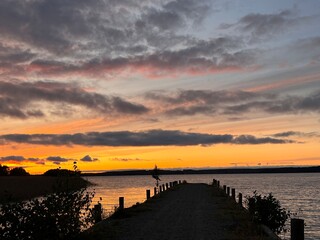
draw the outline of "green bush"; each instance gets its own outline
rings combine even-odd
[[[58,192],[39,199],[34,199],[30,201],[10,204],[0,206],[0,235],[2,240],[22,240],[26,239],[35,240],[72,239],[80,233],[84,229],[92,225],[93,221],[90,206],[93,197],[93,193],[89,193],[82,189],[82,190],[70,192]]]
[[[254,195],[246,197],[247,201],[246,201],[250,215],[252,216],[254,221],[260,224],[263,224],[267,226],[274,232],[278,234],[285,230],[285,225],[286,221],[290,218],[290,212],[287,212],[285,208],[282,208],[279,201],[270,193],[266,196],[258,195],[256,191],[254,191]]]

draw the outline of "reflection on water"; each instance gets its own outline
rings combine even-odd
[[[320,182],[320,173],[312,173],[302,174],[245,174],[219,175],[215,174],[205,175],[171,175],[161,176],[162,183],[178,180],[183,180],[194,183],[211,183],[213,178],[220,180],[221,184],[235,188],[237,192],[241,192],[244,196],[252,194],[255,189],[260,194],[266,195],[271,192],[280,202],[282,206],[293,213],[297,213],[300,218],[304,219],[306,224],[305,231],[305,239],[320,239],[320,191],[317,189]],[[102,196],[102,203],[104,208],[110,211],[118,204],[118,197],[125,197],[125,207],[129,207],[136,203],[145,201],[146,197],[146,189],[150,189],[152,194],[156,183],[154,179],[150,176],[108,176],[106,177],[88,177],[89,181],[98,185],[92,186],[89,190],[95,189],[96,193],[94,203],[98,201]]]

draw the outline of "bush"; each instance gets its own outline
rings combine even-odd
[[[49,195],[40,199],[35,199],[30,201],[4,205],[0,206],[0,235],[2,240],[20,240],[29,239],[36,240],[71,239],[78,235],[80,231],[92,225],[93,221],[90,206],[93,197],[93,193],[89,193],[82,189],[82,190],[70,192],[60,192]]]
[[[285,230],[285,224],[287,220],[288,220],[290,216],[290,212],[287,212],[285,208],[282,208],[279,201],[270,193],[266,196],[258,195],[256,191],[254,191],[254,196],[246,196],[247,202],[248,210],[254,221],[260,224],[263,224],[267,226],[274,232],[278,234]]]
[[[31,175],[23,168],[21,167],[16,167],[10,170],[10,176],[27,176]]]
[[[0,176],[8,176],[9,174],[9,167],[5,165],[1,165],[0,163]]]
[[[59,177],[70,176],[76,176],[80,175],[79,172],[74,171],[66,169],[62,169],[58,168],[59,169],[51,169],[47,171],[42,175],[46,176]]]

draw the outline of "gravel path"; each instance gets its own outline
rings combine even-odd
[[[133,240],[156,240],[160,239],[169,240],[211,240],[215,239],[219,240],[236,239],[262,239],[255,232],[254,228],[248,220],[247,216],[229,199],[222,195],[211,186],[203,184],[186,184],[177,187],[177,189],[167,191],[162,193],[160,197],[152,199],[141,205],[130,209],[128,214],[124,218],[108,220],[102,222],[94,226],[88,233],[85,239],[93,239],[97,240],[102,239]]]

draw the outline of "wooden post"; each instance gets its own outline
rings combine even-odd
[[[157,189],[158,188],[154,187],[154,196],[158,195],[157,194]]]
[[[226,185],[223,185],[223,190],[225,194],[226,192]]]
[[[304,220],[302,219],[298,219],[292,218],[291,221],[291,240],[304,240]]]
[[[220,186],[220,181],[217,181],[217,188],[221,187]]]
[[[124,209],[124,197],[119,197],[119,208],[117,209],[122,210]]]
[[[180,179],[179,182],[180,185],[182,183]]]
[[[230,187],[227,187],[227,195],[230,196]]]
[[[232,197],[235,201],[236,200],[235,191],[235,189],[233,187],[231,190]]]
[[[95,223],[97,223],[101,221],[102,219],[102,206],[99,202],[98,204],[95,204],[93,210],[93,216]]]
[[[150,189],[146,190],[146,199],[148,200],[150,197],[150,190],[148,190]]]
[[[242,205],[242,193],[239,193],[238,198],[238,203],[241,207]]]
[[[169,186],[168,182],[167,184],[166,182],[166,190],[168,190]]]

